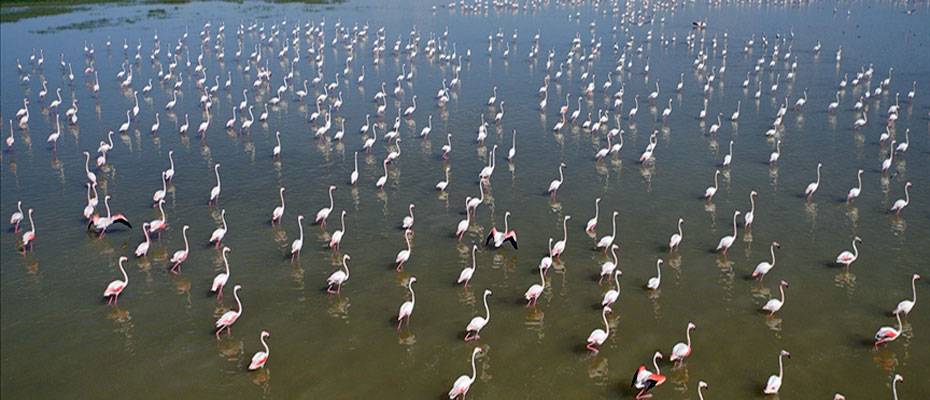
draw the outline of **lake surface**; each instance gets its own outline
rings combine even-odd
[[[837,391],[853,399],[890,399],[893,374],[905,376],[897,388],[902,399],[926,398],[930,392],[930,323],[928,279],[917,281],[918,301],[900,339],[875,350],[871,340],[878,327],[896,325],[890,311],[911,293],[911,274],[930,276],[930,29],[927,3],[865,2],[658,4],[644,12],[641,4],[561,3],[469,10],[411,1],[352,1],[336,5],[200,2],[183,5],[99,5],[80,12],[0,24],[3,137],[24,97],[31,99],[28,130],[14,129],[16,144],[3,156],[1,209],[7,219],[20,199],[34,214],[38,234],[33,251],[20,255],[21,234],[6,225],[0,237],[2,392],[4,398],[202,397],[207,398],[441,398],[464,372],[476,344],[483,348],[470,398],[633,398],[628,379],[657,350],[667,355],[660,365],[668,381],[653,391],[658,399],[697,399],[697,381],[708,381],[707,399],[761,398],[767,376],[778,372],[778,350],[787,349],[782,399],[828,399]],[[129,59],[141,108],[126,134],[117,134],[106,166],[95,170],[103,196],[134,225],[112,229],[102,240],[86,232],[84,155],[124,122],[135,100],[115,77]],[[622,292],[610,318],[611,333],[597,356],[584,349],[586,337],[601,323],[600,298],[612,285],[597,285],[600,266],[610,256],[594,248],[598,237],[609,234],[611,211],[616,210]],[[300,58],[282,101],[247,131],[223,129],[245,90],[256,119],[292,65],[277,56],[286,42]],[[160,216],[150,203],[173,149],[176,173],[164,203],[169,225],[144,258],[131,257],[144,223]],[[454,283],[461,269],[470,264],[470,247],[501,222],[509,209],[520,250],[479,248],[476,274],[466,289]],[[524,291],[540,279],[536,267],[568,215],[568,245],[535,308],[525,308]],[[314,99],[337,75],[343,102],[324,141],[313,137]],[[226,209],[231,276],[221,303],[209,291],[212,278],[223,269],[221,253],[206,241],[220,222],[220,209]],[[499,144],[487,195],[461,242],[453,236],[467,197],[479,195],[478,174]],[[211,22],[203,59],[208,87],[219,82],[205,139],[195,132],[204,118],[195,69],[205,22]],[[418,108],[400,124],[401,156],[391,164],[384,190],[375,187],[388,151],[382,136],[417,94]],[[758,191],[753,229],[740,232],[727,257],[713,251],[719,238],[731,233],[733,210],[748,211],[751,190]],[[898,92],[900,108],[892,132],[900,142],[910,128],[909,150],[896,154],[889,172],[880,171],[891,144],[878,141]],[[62,88],[61,114],[78,99],[78,124],[64,123],[55,150],[45,142],[57,115],[46,107]],[[553,133],[567,93],[571,113],[586,84],[584,72],[596,75],[594,96],[584,97],[579,121]],[[571,69],[548,85],[548,106],[540,113],[537,91],[545,82],[547,53],[554,49],[552,77],[579,38]],[[239,283],[244,311],[228,337],[214,338],[213,322],[234,305],[232,286]],[[411,203],[416,204],[412,254],[402,273],[394,271],[393,256],[406,247],[401,222]],[[108,306],[101,295],[124,254],[130,282],[116,306]],[[478,342],[463,343],[464,329],[471,317],[485,313],[480,295],[489,288],[491,319]],[[410,276],[416,276],[416,307],[409,327],[396,331],[394,322]],[[160,84],[156,73],[166,69],[185,30],[176,73],[183,77],[175,109],[165,112],[176,79]],[[673,368],[666,358],[693,321],[693,353],[683,366]],[[270,331],[271,358],[261,372],[246,371],[262,330]],[[325,293],[326,278],[340,267],[342,253],[351,255],[349,280],[337,296]],[[885,92],[864,101],[869,123],[856,131],[854,102],[886,78],[895,68]],[[611,128],[623,127],[624,147],[605,161],[593,160]],[[789,107],[777,134],[782,143],[778,164],[767,163],[776,140],[765,136],[786,96]],[[178,275],[168,272],[170,254],[184,247],[181,226],[190,225],[191,253]],[[735,151],[712,203],[702,199],[732,140]],[[838,112],[826,113],[841,80],[873,67],[873,79],[840,91]],[[384,124],[370,155],[361,151],[366,113]],[[776,267],[760,282],[749,278],[756,264],[769,258],[769,243],[779,241]],[[790,283],[783,309],[770,318],[759,308],[777,294],[780,279]],[[322,81],[303,102],[295,94],[318,70],[311,47],[324,58]],[[288,258],[299,214],[306,215],[304,244],[299,262]],[[434,96],[459,65],[461,83],[441,109]],[[860,235],[860,258],[847,270],[832,261]],[[328,205],[328,185],[335,185],[335,207],[325,228],[311,224],[317,210]],[[100,93],[93,95],[83,46],[94,46]],[[326,247],[343,209],[348,214],[340,253]],[[207,204],[216,162],[221,164],[222,193],[217,207]],[[580,127],[584,119],[610,109],[607,126],[594,134]],[[268,223],[281,186],[287,187],[283,225]],[[596,238],[583,232],[597,197],[602,198]],[[910,204],[899,217],[887,211],[911,181]],[[385,115],[378,119],[373,98],[383,81],[389,93]],[[645,289],[658,257],[665,259],[660,290]],[[641,165],[638,160],[654,129],[658,132],[654,161]],[[419,35],[417,55],[393,53],[394,42],[411,43],[411,30]],[[821,185],[810,203],[803,198],[804,187],[816,179],[817,162],[823,162]],[[554,200],[545,191],[564,161],[565,180]],[[666,248],[681,216],[685,240],[676,252]],[[862,168],[863,194],[850,205],[844,200]],[[257,91],[251,85],[266,60],[273,76]],[[706,77],[713,73],[706,120],[700,121]],[[387,43],[376,65],[372,49],[382,26]],[[393,95],[396,75],[413,71],[399,98]],[[475,143],[482,112],[490,123],[486,142]],[[359,183],[349,186],[354,151],[359,151]],[[324,22],[321,36],[307,39],[305,24]],[[248,61],[265,27],[261,63]],[[451,178],[446,194],[433,190],[447,167]],[[504,159],[516,128],[517,155],[511,164]],[[44,49],[44,67],[28,63],[33,49]],[[612,96],[624,84],[619,124]],[[440,157],[448,132],[454,146],[448,161]],[[61,53],[74,70],[73,84],[59,65]],[[345,46],[357,38],[347,78]],[[281,132],[282,157],[272,158],[276,130]],[[149,60],[156,33],[162,48],[156,63]],[[702,48],[708,55],[704,72],[693,65]],[[417,137],[432,115],[432,132],[426,140]],[[626,118],[638,94],[640,110],[632,122]],[[708,133],[718,112],[725,116],[716,134]],[[177,134],[186,113],[192,125],[187,135]],[[707,30],[692,31],[692,21],[707,18]],[[430,39],[443,49],[431,58],[426,49]],[[349,35],[333,47],[337,24]],[[671,98],[673,111],[665,124],[660,115]],[[807,90],[807,104],[799,111],[791,107]],[[660,91],[653,108],[646,99],[658,83]],[[499,125],[492,122],[503,99],[505,113]],[[149,133],[157,111],[161,119],[158,135]],[[331,140],[344,119],[345,139]],[[47,80],[49,94],[40,101],[41,80]],[[602,87],[609,72],[614,83],[606,95]],[[779,59],[770,67],[774,44],[780,45]],[[528,58],[538,31],[539,54]],[[486,106],[495,85],[499,103]],[[630,68],[615,70],[622,53]],[[225,60],[217,60],[217,42],[225,49]],[[368,24],[367,39],[352,33]],[[740,103],[739,123],[728,121]],[[282,32],[268,44],[273,25]],[[905,98],[916,80],[916,98]],[[140,93],[154,76],[154,90]],[[141,41],[141,61],[132,60]]]

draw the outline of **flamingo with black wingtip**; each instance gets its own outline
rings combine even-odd
[[[652,395],[647,393],[653,388],[661,385],[666,381],[666,377],[662,375],[656,360],[663,358],[663,355],[659,352],[655,352],[653,359],[653,365],[656,371],[656,372],[649,371],[645,364],[640,365],[633,377],[631,387],[639,389],[635,397],[638,400],[651,397]]]
[[[505,226],[503,231],[499,231],[493,226],[485,241],[485,245],[486,247],[493,243],[493,247],[497,249],[501,248],[504,244],[509,242],[513,247],[514,249],[518,249],[517,237],[515,231],[509,229],[509,217],[511,213],[507,211],[504,218]]]

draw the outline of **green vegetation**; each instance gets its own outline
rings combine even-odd
[[[85,5],[108,3],[131,4],[163,4],[174,5],[191,3],[191,0],[76,0],[72,1],[54,0],[0,0],[0,23],[15,22],[23,19],[63,14],[78,11],[84,11],[88,9]],[[278,3],[332,4],[345,2],[343,0],[264,0],[267,2]],[[160,15],[166,11],[151,10],[148,15],[152,17],[162,18],[166,15]],[[233,1],[238,2],[242,0],[219,0],[223,1]]]

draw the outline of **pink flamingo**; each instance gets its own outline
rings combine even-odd
[[[284,214],[285,209],[284,194],[285,188],[281,187],[279,190],[279,194],[281,202],[281,205],[275,208],[272,213],[272,221],[271,219],[272,224],[279,223]]]
[[[557,241],[550,251],[550,256],[554,258],[558,258],[565,250],[567,243],[567,223],[571,218],[571,216],[565,216],[563,220],[563,240]]]
[[[893,327],[887,326],[881,327],[876,333],[874,337],[875,341],[874,347],[878,348],[877,347],[881,345],[898,339],[902,332],[902,325],[900,313],[894,313],[898,324],[897,329]]]
[[[189,244],[187,236],[188,225],[184,225],[182,231],[182,235],[184,239],[185,245],[184,250],[179,250],[175,252],[170,260],[173,264],[170,272],[176,273],[180,272],[180,265],[188,258],[189,252]]]
[[[640,390],[636,395],[635,399],[638,400],[652,396],[647,394],[649,390],[662,384],[666,381],[666,377],[662,375],[656,360],[663,358],[663,356],[660,352],[656,352],[653,357],[653,365],[656,371],[655,373],[648,370],[645,364],[640,365],[633,377],[631,387],[638,389]]]
[[[473,245],[472,250],[472,266],[464,268],[460,273],[457,283],[464,283],[464,287],[466,288],[476,269],[476,257],[477,245]]]
[[[466,334],[464,339],[466,342],[480,339],[480,331],[486,326],[490,319],[490,314],[487,299],[493,292],[489,289],[485,289],[483,296],[483,301],[486,314],[484,317],[480,316],[476,316],[470,321],[466,327]]]
[[[612,309],[608,306],[604,306],[602,310],[602,316],[605,327],[605,331],[598,328],[592,331],[587,339],[587,343],[586,348],[596,354],[599,352],[599,347],[606,341],[609,336],[610,330],[610,326],[607,320],[607,315],[611,313]]]
[[[320,209],[316,215],[315,222],[323,226],[325,226],[327,220],[334,206],[333,191],[337,189],[335,185],[331,185],[329,188],[329,197],[330,203],[329,207],[325,207]]]
[[[541,268],[539,271],[540,280],[540,284],[534,284],[526,291],[524,296],[527,301],[527,307],[533,306],[535,307],[539,298],[543,292],[545,288],[545,279],[544,272]]]
[[[260,340],[265,350],[266,351],[260,351],[255,353],[252,358],[248,369],[252,371],[263,368],[267,362],[269,358],[270,354],[270,350],[264,338],[270,337],[270,333],[263,330],[260,335]]]
[[[411,300],[404,302],[401,306],[398,313],[397,320],[398,323],[397,328],[399,330],[403,324],[405,319],[409,327],[410,318],[414,309],[415,305],[415,294],[412,286],[416,281],[416,277],[411,276],[408,282],[408,289],[411,296]]]
[[[693,322],[689,322],[687,326],[686,333],[686,339],[687,343],[681,342],[674,345],[671,352],[670,361],[675,362],[681,363],[688,357],[689,357],[692,351],[690,332],[697,327]]]
[[[517,238],[515,231],[509,229],[509,222],[508,220],[511,213],[506,210],[504,218],[505,226],[503,231],[499,231],[493,226],[485,241],[485,246],[487,246],[493,242],[494,248],[501,248],[504,244],[508,242],[512,245],[514,249],[518,249]]]
[[[221,215],[223,226],[220,228],[215,229],[211,235],[209,242],[211,243],[215,243],[215,248],[219,248],[225,235],[227,231],[227,225],[225,215],[226,214],[225,209],[221,209]]]
[[[351,259],[349,255],[343,255],[343,264],[344,270],[338,270],[332,273],[327,279],[327,292],[332,293],[339,293],[343,284],[349,279],[349,269],[347,261]],[[335,292],[333,289],[334,285],[336,287]]]
[[[128,277],[122,264],[129,259],[125,256],[119,257],[118,266],[123,276],[123,280],[114,280],[109,283],[103,294],[104,298],[109,298],[107,304],[118,304],[118,298],[128,284]]]
[[[231,250],[228,246],[224,246],[222,252],[222,256],[225,268],[225,272],[220,273],[216,275],[213,281],[211,288],[211,292],[216,292],[217,300],[221,300],[223,296],[223,289],[227,282],[230,275],[229,263],[226,254]]]
[[[329,244],[329,247],[334,250],[338,250],[342,239],[345,233],[346,229],[345,221],[345,217],[347,213],[346,210],[342,210],[340,218],[341,222],[341,229],[334,232],[331,237]]]
[[[35,225],[33,219],[33,209],[28,209],[28,216],[30,224],[30,230],[25,232],[22,238],[22,243],[23,255],[25,256],[27,248],[28,246],[32,250],[34,250],[34,242],[36,238],[36,232]]]
[[[136,257],[144,257],[147,253],[149,249],[151,241],[149,235],[149,229],[150,225],[148,222],[144,222],[142,228],[145,240],[137,246],[134,253]]]
[[[737,236],[737,222],[736,224],[737,217],[742,213],[739,211],[735,211],[733,218],[733,234],[725,236],[721,238],[716,249],[718,251],[722,251],[725,256],[728,250],[732,245],[735,241]]]
[[[472,372],[471,376],[466,375],[462,375],[456,379],[451,390],[449,391],[448,396],[450,400],[454,400],[461,396],[463,400],[476,378],[476,367],[475,363],[476,357],[483,350],[479,347],[476,347],[473,351],[471,359]]]
[[[403,270],[403,266],[409,259],[412,252],[412,246],[411,248],[410,238],[412,231],[408,229],[404,233],[407,249],[400,251],[397,255],[395,261],[397,264],[396,270],[399,272]]]
[[[231,335],[231,326],[236,322],[243,312],[243,307],[237,292],[241,289],[241,285],[234,285],[234,297],[237,303],[238,310],[231,310],[227,311],[216,321],[215,326],[217,329],[215,335],[218,341],[221,333],[224,329],[227,331],[227,336]]]

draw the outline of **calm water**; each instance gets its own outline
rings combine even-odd
[[[469,394],[477,398],[631,398],[629,376],[657,350],[667,354],[693,320],[693,355],[682,369],[660,364],[669,381],[654,391],[658,398],[695,398],[698,379],[709,382],[708,398],[759,398],[767,376],[777,372],[778,350],[790,350],[781,396],[787,399],[827,399],[838,390],[853,399],[891,398],[891,375],[902,373],[901,398],[926,398],[930,392],[930,319],[927,281],[917,281],[919,302],[905,324],[903,337],[876,352],[870,342],[878,327],[895,324],[888,311],[909,295],[911,273],[930,275],[930,156],[927,113],[930,106],[930,27],[925,3],[882,2],[820,3],[799,6],[730,4],[658,10],[653,23],[619,25],[610,8],[552,3],[528,10],[494,9],[478,13],[408,2],[355,1],[335,6],[201,3],[179,6],[113,6],[2,25],[3,136],[24,95],[31,99],[29,130],[16,130],[16,149],[3,155],[1,210],[7,219],[19,200],[34,210],[38,236],[33,253],[19,255],[20,234],[2,232],[2,396],[12,398],[188,397],[351,398],[441,398],[458,375],[468,372],[472,344],[461,341],[465,324],[482,311],[481,292],[490,287],[491,321],[482,333],[477,381]],[[294,83],[264,123],[256,122],[248,134],[222,129],[247,87],[252,106],[267,102],[291,66],[275,56],[285,43],[281,37],[261,49],[273,73],[270,84],[254,91],[255,65],[245,73],[246,57],[259,41],[258,29],[243,34],[243,60],[235,59],[237,24],[266,26],[285,21],[282,38],[298,24],[325,21],[324,84],[333,82],[346,65],[344,45],[330,46],[338,20],[348,29],[370,23],[369,37],[356,45],[349,78],[339,77],[344,106],[333,114],[346,121],[344,142],[314,140],[309,119],[320,85],[303,104],[293,92],[317,75],[302,28]],[[83,150],[93,151],[108,131],[118,129],[134,100],[115,78],[123,62],[122,39],[128,39],[130,60],[141,38],[143,61],[133,64],[133,88],[139,91],[167,60],[187,26],[190,33],[178,67],[184,79],[175,111],[164,112],[174,81],[138,98],[141,111],[127,134],[117,136],[106,167],[95,171],[115,211],[127,214],[135,229],[115,229],[100,241],[85,232],[81,212],[86,200]],[[596,164],[592,155],[605,144],[606,129],[595,135],[578,127],[551,132],[567,93],[574,111],[593,38],[603,46],[590,65],[598,90],[583,102],[582,117],[613,105],[600,87],[620,56],[612,47],[634,42],[626,58],[634,66],[614,75],[611,95],[624,82],[624,147],[618,156]],[[382,192],[373,187],[388,149],[380,135],[371,155],[359,154],[360,184],[348,185],[354,154],[366,139],[358,133],[382,80],[390,92],[404,64],[416,74],[399,99],[389,97],[386,124],[418,94],[418,111],[401,125],[402,151]],[[602,326],[598,304],[609,285],[597,286],[597,274],[606,257],[583,231],[597,197],[602,197],[598,236],[610,233],[610,212],[617,209],[622,293],[611,319],[611,336],[596,357],[583,348],[588,333]],[[146,256],[126,263],[130,282],[117,307],[106,306],[99,293],[118,273],[115,262],[142,241],[140,225],[159,216],[150,201],[173,148],[177,174],[166,196],[169,227]],[[469,251],[509,209],[521,248],[478,252],[476,274],[467,290],[453,284],[461,269],[470,264]],[[538,278],[535,267],[569,214],[568,247],[536,308],[525,308],[522,295]],[[195,134],[204,117],[195,83],[199,33],[207,20],[213,22],[204,61],[210,86],[221,76],[205,141]],[[500,146],[486,201],[461,243],[452,236],[466,197],[479,194],[477,176],[495,143]],[[726,71],[717,75],[708,98],[709,115],[730,115],[742,101],[738,125],[725,120],[716,135],[706,133],[714,120],[699,121],[705,76],[691,66],[704,40],[709,66],[720,68],[727,42]],[[884,176],[879,168],[889,149],[878,141],[895,92],[901,92],[901,109],[894,130],[899,140],[910,127],[910,148]],[[322,291],[341,258],[325,247],[343,209],[348,211],[342,251],[351,255],[351,278],[338,297]],[[221,253],[206,242],[227,210],[232,277],[221,304],[208,293],[212,277],[222,269]],[[555,49],[553,75],[577,33],[582,45],[570,71],[549,86],[549,107],[540,114],[535,90],[543,84],[547,51]],[[443,110],[433,97],[455,68],[422,51],[430,38],[461,55],[461,82]],[[711,251],[730,229],[733,210],[748,210],[750,190],[759,192],[753,230],[741,233],[727,258]],[[55,152],[44,141],[56,124],[46,105],[61,86],[64,111],[74,96],[79,100],[78,126],[65,126]],[[785,115],[780,162],[773,168],[765,162],[776,143],[764,135],[786,95],[791,105],[807,88],[807,106]],[[393,256],[405,247],[400,224],[410,202],[417,205],[412,257],[403,273],[393,271]],[[217,342],[212,333],[214,319],[233,306],[232,284],[240,284],[244,311],[229,337]],[[884,94],[867,101],[869,125],[853,132],[855,99],[887,77],[889,66],[895,70]],[[415,274],[418,300],[410,328],[397,332],[392,325],[398,306],[408,298],[405,281]],[[501,126],[491,124],[485,145],[474,143],[481,112],[490,120],[498,109],[485,106],[495,84],[506,111]],[[837,115],[825,113],[840,80],[874,64],[873,82],[842,90]],[[245,371],[263,329],[270,331],[271,360],[262,372]],[[167,273],[169,255],[184,246],[180,227],[190,224],[191,254],[179,276]],[[733,166],[723,174],[712,205],[700,199],[733,139]],[[768,66],[776,32],[789,40],[797,77],[786,82],[785,44],[773,69]],[[768,257],[771,241],[780,241],[777,265],[762,284],[748,278],[755,265]],[[831,264],[856,234],[862,237],[861,257],[848,271]],[[778,280],[790,281],[784,308],[772,319],[758,310],[777,290]],[[101,95],[92,97],[82,46],[94,44]],[[327,186],[336,184],[335,207],[326,230],[309,224],[318,209],[328,205]],[[308,216],[301,261],[288,260],[289,243],[298,237],[297,214]],[[396,39],[407,45],[414,26],[422,38],[415,60],[391,52]],[[285,224],[275,228],[268,223],[280,186],[287,186]],[[655,164],[644,167],[636,162],[654,128],[659,130]],[[215,163],[221,163],[222,193],[218,208],[206,205]],[[911,203],[900,218],[885,212],[903,193],[904,182],[912,180]],[[548,181],[557,178],[559,160],[569,165],[556,202],[544,194]],[[824,178],[811,205],[800,197],[822,161]],[[684,244],[670,255],[665,247],[679,217],[684,218]],[[645,290],[658,256],[666,259],[660,291]],[[863,195],[850,207],[842,200],[863,168]],[[388,49],[374,66],[371,46],[383,25]],[[706,17],[711,26],[687,46],[692,20]],[[217,28],[225,21],[225,62],[216,60]],[[767,60],[746,91],[740,85],[760,57]],[[148,60],[156,30],[163,48],[158,65]],[[33,48],[45,49],[44,69],[27,64]],[[58,65],[61,52],[77,76],[71,86]],[[505,162],[513,128],[518,131],[516,161]],[[528,61],[533,35],[542,28],[539,58]],[[454,136],[450,161],[439,158],[447,131]],[[451,181],[446,195],[432,189],[450,167]],[[625,117],[638,93],[642,101],[633,127]],[[278,129],[284,146],[280,162],[270,157]],[[428,141],[415,137],[433,115],[433,129]],[[176,134],[187,112],[193,125],[187,137]],[[30,74],[31,83],[20,83],[16,57]],[[657,82],[661,90],[654,108],[645,101]],[[660,116],[670,97],[674,110],[666,126]],[[156,112],[162,117],[159,135],[148,134]],[[42,105],[37,96],[44,78],[51,92]],[[503,32],[489,57],[487,36]],[[756,42],[748,54],[741,50],[754,33]],[[904,98],[917,80],[916,101]],[[843,60],[837,65],[834,52],[842,44]],[[233,89],[221,89],[229,71]],[[685,90],[674,93],[681,72]],[[364,64],[364,86],[355,82]],[[764,95],[752,99],[760,80]]]

